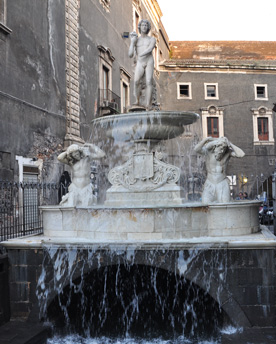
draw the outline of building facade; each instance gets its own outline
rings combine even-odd
[[[64,148],[72,143],[81,143],[94,140],[90,122],[96,117],[108,113],[124,112],[131,101],[134,64],[128,56],[129,43],[129,33],[136,29],[140,19],[148,19],[152,25],[151,34],[155,36],[157,42],[154,53],[156,64],[155,76],[158,85],[159,72],[158,68],[159,60],[167,59],[169,55],[169,42],[165,31],[160,20],[162,14],[156,0],[73,0],[47,1],[41,0],[34,2],[30,0],[24,1],[24,6],[16,0],[0,0],[0,10],[0,109],[1,113],[0,124],[0,179],[21,181],[26,180],[57,181],[64,167],[55,158]]]
[[[70,143],[93,142],[94,134],[90,123],[96,117],[111,113],[126,112],[133,99],[133,83],[134,61],[128,57],[129,33],[137,30],[140,19],[149,19],[152,27],[151,34],[156,38],[156,46],[153,53],[155,61],[155,78],[159,102],[163,110],[195,111],[201,115],[201,120],[195,125],[186,128],[183,136],[177,140],[170,140],[164,149],[166,157],[182,169],[182,185],[195,177],[203,181],[203,160],[194,154],[193,147],[203,136],[225,136],[247,153],[244,159],[230,161],[228,173],[235,192],[241,189],[249,191],[254,195],[259,194],[264,186],[269,185],[270,177],[275,165],[275,131],[273,105],[276,93],[274,80],[276,69],[275,42],[170,42],[161,21],[162,13],[156,0],[84,0],[36,1],[26,0],[23,7],[17,0],[0,0],[0,6],[0,109],[1,113],[0,124],[0,180],[14,180],[57,181],[64,168],[55,158]],[[103,161],[105,174],[108,168],[108,161]]]
[[[162,108],[177,110],[197,112],[201,116],[200,124],[201,128],[195,127],[193,134],[189,133],[193,145],[206,136],[218,137],[225,136],[245,152],[245,157],[241,159],[231,159],[228,168],[228,173],[234,196],[240,191],[249,192],[252,198],[265,191],[271,196],[271,175],[274,170],[276,160],[275,141],[275,113],[273,109],[276,98],[276,87],[275,83],[276,69],[276,42],[170,42],[172,58],[162,63],[160,67],[161,71],[160,82],[162,92],[160,98]],[[189,173],[200,174],[199,170],[203,168],[202,163],[191,149],[193,170]]]

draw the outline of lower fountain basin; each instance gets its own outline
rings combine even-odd
[[[93,120],[93,125],[97,132],[104,128],[106,136],[121,142],[134,141],[148,141],[146,140],[158,141],[170,139],[174,138],[180,135],[184,132],[184,126],[189,125],[197,121],[200,115],[191,112],[161,111],[154,111],[148,112],[136,112],[124,114],[106,116]]]
[[[128,240],[135,241],[168,240],[198,237],[238,236],[256,233],[260,230],[258,215],[259,201],[236,201],[228,203],[217,203],[206,205],[200,203],[196,203],[185,204],[167,207],[133,207],[129,208],[97,206],[86,208],[65,207],[53,206],[45,206],[41,207],[43,214],[44,235],[53,238],[57,237],[62,238],[80,238],[105,241],[115,241]]]

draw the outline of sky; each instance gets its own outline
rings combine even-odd
[[[231,40],[235,41],[239,40],[256,41],[276,41],[276,0],[210,0],[157,0],[163,14],[162,21],[170,40],[198,41]]]

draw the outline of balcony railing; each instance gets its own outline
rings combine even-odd
[[[114,113],[120,113],[121,111],[120,101],[120,97],[109,89],[99,89],[98,98],[98,115],[104,115],[105,110],[107,113],[105,114]]]

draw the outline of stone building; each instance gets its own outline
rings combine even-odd
[[[158,68],[159,60],[169,59],[169,45],[167,36],[160,20],[162,13],[156,0],[66,0],[56,1],[52,0],[24,1],[24,6],[16,0],[1,0],[0,5],[0,107],[1,111],[0,126],[0,179],[13,180],[33,179],[47,181],[57,181],[62,171],[63,166],[57,162],[56,156],[67,146],[72,143],[79,143],[92,140],[91,121],[97,116],[107,113],[123,112],[130,103],[132,94],[133,62],[128,56],[129,43],[129,33],[136,29],[140,19],[149,19],[152,25],[151,34],[155,36],[157,44],[154,53],[156,64],[155,76],[158,84],[159,73]]]
[[[192,147],[202,136],[211,135],[226,136],[245,151],[246,158],[229,163],[229,172],[236,190],[244,187],[254,194],[259,193],[260,186],[272,173],[275,163],[273,102],[275,102],[275,42],[170,42],[161,21],[162,13],[156,0],[86,0],[36,1],[26,0],[23,7],[17,0],[2,0],[0,8],[0,107],[1,111],[0,126],[0,179],[16,180],[31,179],[46,181],[58,181],[64,167],[55,158],[68,144],[94,140],[90,122],[96,117],[108,113],[124,112],[132,100],[134,61],[128,57],[129,33],[137,28],[139,20],[143,18],[150,20],[152,27],[151,33],[156,39],[155,56],[155,78],[160,96],[159,101],[163,110],[190,110],[200,113],[203,121],[185,130],[185,135],[178,140],[168,143],[167,156],[182,168],[182,184],[199,175],[203,165],[201,159],[195,156]],[[248,182],[244,183],[246,175]]]
[[[160,100],[162,108],[186,111],[195,111],[201,115],[201,128],[196,127],[196,133],[186,132],[186,139],[194,144],[203,137],[211,136],[215,137],[226,136],[229,140],[243,149],[246,155],[243,159],[232,159],[229,164],[228,172],[234,196],[241,190],[250,192],[252,197],[266,190],[271,195],[270,183],[276,160],[275,141],[275,114],[272,109],[276,100],[276,87],[275,83],[276,69],[276,42],[192,42],[178,42],[170,42],[171,52],[171,59],[164,61],[160,66],[160,83],[161,91]],[[192,156],[192,168],[188,174],[189,178],[194,174],[198,175],[199,171],[202,167],[202,163],[191,150]]]

